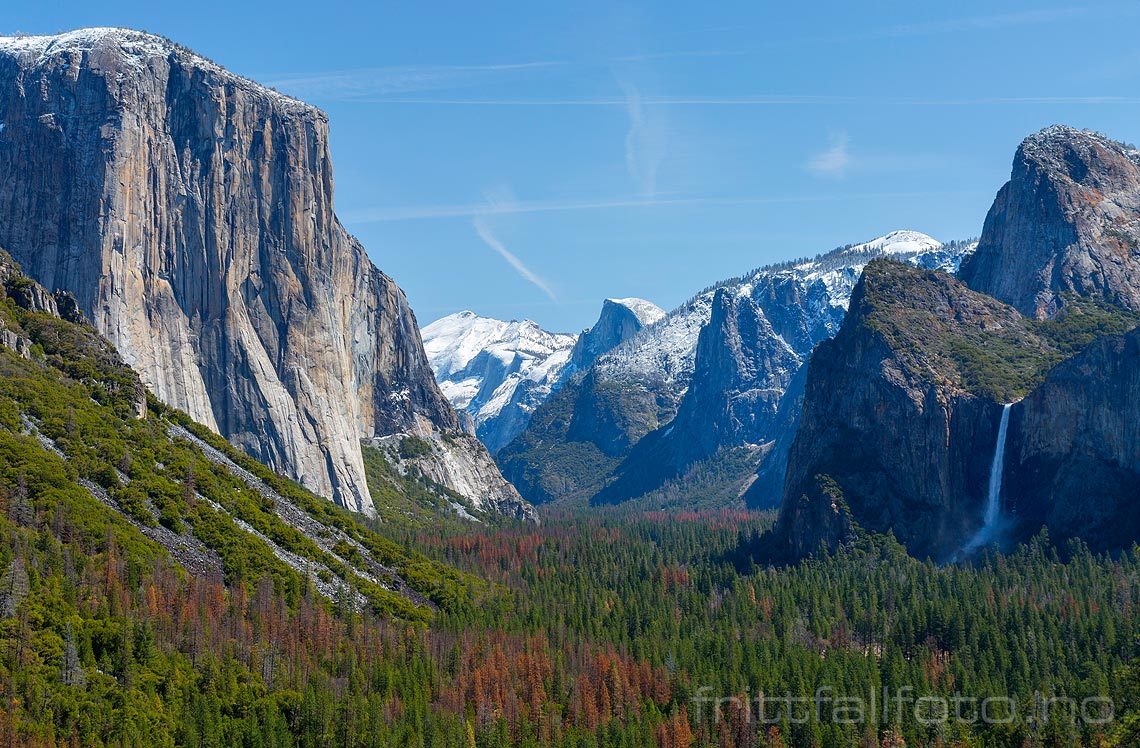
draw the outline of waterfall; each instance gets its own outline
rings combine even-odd
[[[983,526],[967,544],[961,554],[967,555],[993,541],[997,534],[1001,517],[1001,493],[1005,451],[1009,419],[1012,404],[1005,404],[1002,412],[989,479],[987,501]]]

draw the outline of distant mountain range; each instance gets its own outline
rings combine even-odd
[[[795,378],[816,343],[836,333],[862,268],[874,258],[889,256],[920,266],[955,270],[974,245],[967,242],[942,243],[917,231],[897,231],[867,242],[845,246],[815,258],[764,267],[700,291],[694,298],[596,358],[591,366],[574,369],[564,384],[536,408],[525,431],[495,454],[504,473],[531,502],[571,500],[613,503],[646,497],[658,504],[724,503],[745,494],[768,459],[796,423]],[[779,502],[778,475],[749,494],[752,503],[771,506]]]
[[[479,316],[469,310],[450,315],[425,326],[422,331],[425,350],[442,390],[454,407],[471,415],[479,437],[492,453],[502,448],[526,428],[531,414],[573,373],[589,367],[595,359],[660,319],[666,313],[651,302],[635,298],[605,299],[598,321],[579,335],[547,332],[530,320],[508,322]]]

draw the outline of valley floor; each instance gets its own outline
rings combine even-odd
[[[17,745],[682,746],[911,746],[1136,745],[1127,729],[1139,696],[1140,671],[1135,670],[1140,556],[1098,557],[1073,544],[1062,559],[1043,538],[1007,556],[988,557],[974,566],[937,566],[912,559],[888,539],[871,539],[839,555],[783,568],[757,566],[752,559],[772,521],[771,515],[743,512],[550,514],[541,526],[453,527],[442,532],[385,525],[381,532],[492,583],[472,604],[450,605],[425,626],[383,620],[303,590],[285,595],[269,577],[254,585],[187,576],[159,558],[141,564],[112,532],[93,538],[71,509],[31,515],[9,500],[0,524],[4,575],[0,605],[0,742]],[[988,697],[1007,710],[987,724],[970,711],[940,716],[940,704],[975,705]]]

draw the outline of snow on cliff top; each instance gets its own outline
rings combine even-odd
[[[292,109],[304,109],[325,116],[318,108],[286,95],[232,72],[197,53],[167,38],[145,32],[120,27],[90,27],[53,35],[23,35],[0,36],[0,54],[8,54],[17,58],[24,64],[40,65],[63,53],[88,53],[100,50],[112,50],[120,52],[120,59],[135,71],[141,73],[145,71],[147,61],[153,58],[169,58],[175,54],[192,62],[195,66],[213,73],[226,80],[263,95],[277,103]]]
[[[853,247],[853,251],[862,251],[877,250],[885,255],[915,254],[936,249],[942,246],[941,242],[926,234],[911,230],[897,230],[889,233],[881,237]]]
[[[632,297],[624,298],[610,298],[605,301],[628,308],[644,326],[651,325],[666,316],[667,312],[652,302],[644,299]]]

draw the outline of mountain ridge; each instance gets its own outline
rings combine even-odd
[[[448,315],[424,327],[422,332],[427,356],[442,389],[454,407],[469,414],[474,419],[477,436],[494,453],[524,430],[534,409],[547,399],[575,372],[589,367],[596,358],[664,315],[660,308],[643,298],[604,299],[598,321],[578,335],[548,332],[531,320],[504,321],[480,316],[468,310]]]
[[[495,456],[505,474],[531,502],[598,499],[607,503],[627,500],[664,488],[725,448],[749,447],[748,469],[735,468],[725,480],[739,484],[735,491],[741,496],[754,481],[770,443],[777,442],[776,434],[748,434],[729,425],[722,440],[714,434],[722,428],[710,422],[711,413],[724,411],[720,403],[688,404],[702,433],[687,429],[670,430],[687,397],[697,364],[698,343],[712,319],[716,297],[755,307],[751,315],[771,329],[766,339],[778,349],[790,345],[797,362],[788,375],[767,383],[741,376],[742,392],[729,394],[727,380],[706,387],[713,401],[774,388],[781,397],[795,370],[817,341],[835,333],[860,269],[873,257],[889,253],[917,263],[954,268],[972,249],[972,243],[942,243],[917,231],[895,231],[867,242],[842,246],[809,260],[800,259],[763,266],[707,288],[598,359],[590,369],[577,373],[536,412],[527,431]],[[757,488],[748,492],[754,500],[773,505],[779,501]],[[738,369],[748,368],[745,356],[737,356]],[[739,377],[728,368],[724,369],[729,380]],[[780,423],[794,422],[794,415],[781,418]],[[717,369],[721,365],[710,359],[706,365]],[[705,446],[694,450],[692,444],[703,441]],[[772,403],[773,418],[780,405]]]

